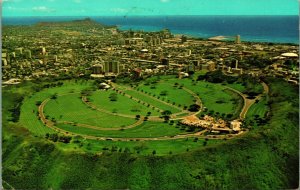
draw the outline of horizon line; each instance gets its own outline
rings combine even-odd
[[[8,16],[2,15],[2,18],[15,17],[158,17],[177,16],[300,16],[298,15],[234,15],[236,14],[230,15],[223,15],[219,14],[221,15],[43,15],[45,16],[40,15],[22,16],[23,15],[13,16]]]

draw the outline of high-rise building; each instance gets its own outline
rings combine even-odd
[[[15,50],[17,53],[18,54],[23,54],[23,48],[16,48]]]
[[[31,51],[29,50],[27,50],[24,52],[27,58],[31,59]]]
[[[44,47],[42,47],[42,55],[46,55],[46,48]]]
[[[112,62],[112,72],[116,74],[120,73],[119,72],[119,65],[121,65],[117,62]]]
[[[7,60],[4,58],[2,58],[2,64],[3,66],[7,66]]]
[[[118,74],[119,72],[119,63],[117,62],[106,62],[105,65],[104,69],[106,73],[113,73]]]
[[[192,53],[191,49],[188,49],[186,53],[187,56],[190,56]]]
[[[235,69],[239,68],[238,67],[238,60],[236,60],[235,65]]]
[[[181,39],[181,43],[183,43],[187,41],[187,37],[184,35],[182,35]]]
[[[164,65],[169,65],[169,60],[165,58],[162,58],[161,60],[161,64]]]
[[[241,43],[240,35],[237,35],[235,39],[235,43],[239,44],[240,43]]]
[[[92,70],[93,74],[102,74],[103,72],[103,65],[99,64],[96,64],[92,66]]]

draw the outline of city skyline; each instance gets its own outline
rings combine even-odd
[[[215,0],[211,1],[205,0],[191,0],[187,1],[177,0],[156,0],[152,1],[148,0],[143,1],[139,0],[126,1],[126,3],[122,0],[101,0],[101,2],[93,0],[63,0],[44,0],[40,1],[34,0],[2,0],[2,14],[4,17],[23,16],[153,16],[176,15],[298,15],[298,1],[294,0],[289,0],[284,3],[280,0],[263,1],[259,0],[247,0],[243,1],[239,0],[227,0],[229,1]]]

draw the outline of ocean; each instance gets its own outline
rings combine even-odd
[[[158,31],[166,28],[170,29],[173,34],[183,34],[194,37],[207,38],[215,36],[231,36],[240,35],[242,41],[262,42],[285,43],[290,43],[299,44],[299,16],[103,16],[95,17],[91,16],[90,18],[100,23],[108,25],[117,25],[122,30],[126,30],[130,29],[135,30],[154,31]],[[72,20],[86,18],[87,16],[83,17],[7,17],[2,18],[2,25],[29,25],[44,21],[70,21]]]

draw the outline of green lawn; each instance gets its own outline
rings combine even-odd
[[[163,155],[178,154],[184,152],[191,151],[195,149],[198,149],[202,147],[209,146],[220,143],[225,142],[224,140],[208,140],[204,146],[205,139],[198,139],[196,142],[194,137],[183,139],[179,139],[164,141],[166,140],[152,141],[106,141],[88,140],[80,139],[81,143],[74,143],[67,145],[60,143],[59,146],[64,149],[67,150],[73,149],[74,150],[81,148],[88,152],[99,153],[99,151],[104,151],[110,152],[113,146],[118,151],[124,152],[125,148],[128,148],[131,153],[137,153],[143,155],[152,155],[153,150],[155,150],[157,155],[161,156]]]
[[[50,133],[54,131],[45,126],[44,125],[40,120],[38,120],[37,114],[38,110],[38,106],[36,106],[36,102],[39,101],[43,101],[43,100],[48,98],[52,95],[56,93],[60,94],[72,92],[77,91],[79,92],[81,90],[90,87],[91,83],[89,82],[80,82],[76,83],[73,81],[64,81],[64,85],[60,87],[50,88],[45,89],[39,92],[34,93],[33,91],[27,92],[26,95],[27,95],[23,101],[21,108],[20,121],[19,119],[20,124],[27,128],[32,132],[35,134],[43,135],[46,133]],[[29,85],[25,87],[25,89],[31,87],[30,83]]]
[[[215,112],[219,112],[221,116],[221,114],[235,114],[238,109],[238,113],[240,110],[239,105],[238,107],[236,103],[237,101],[237,97],[239,100],[239,97],[235,96],[232,95],[232,93],[225,90],[225,86],[223,86],[219,84],[214,84],[206,82],[200,81],[196,81],[198,82],[193,85],[190,80],[185,79],[179,81],[179,84],[182,84],[187,88],[198,94],[202,102],[204,107]]]
[[[267,102],[267,98],[265,96],[261,98],[258,103],[254,103],[250,108],[247,113],[246,118],[251,118],[253,119],[255,115],[257,115],[261,118],[264,118],[266,113],[268,110]]]
[[[26,97],[21,108],[20,124],[25,126],[36,134],[42,135],[53,131],[42,124],[37,117],[37,106],[35,105],[37,101],[42,101],[47,98],[56,93],[59,95],[57,99],[51,99],[46,105],[44,109],[45,115],[58,121],[66,121],[96,126],[109,128],[127,126],[137,121],[134,119],[117,116],[91,109],[81,101],[79,92],[91,86],[91,82],[83,82],[65,81],[63,86],[59,87],[45,89],[30,96]],[[192,96],[184,90],[172,87],[177,80],[178,83],[198,94],[206,108],[215,112],[224,113],[236,113],[239,109],[236,103],[237,98],[234,94],[224,91],[224,86],[217,84],[213,84],[201,81],[193,84],[190,79],[185,79],[179,80],[172,77],[162,78],[156,85],[156,89],[150,89],[150,86],[140,86],[140,88],[151,90],[155,90],[155,93],[160,93],[162,89],[166,89],[168,98],[170,98],[170,102],[177,102],[184,97],[187,105],[191,104],[193,100]],[[161,115],[158,111],[148,107],[129,98],[117,93],[117,101],[110,101],[109,97],[113,90],[106,91],[96,91],[90,96],[90,100],[98,107],[109,111],[122,114],[145,115],[149,112],[153,115]],[[125,92],[130,95],[148,103],[163,110],[169,110],[173,113],[179,112],[180,110],[165,104],[142,93],[132,90],[126,90]],[[149,126],[146,131],[141,137],[152,135],[162,135],[154,130],[151,134]],[[178,129],[161,132],[172,135],[180,132]],[[135,133],[138,128],[132,131],[134,132],[128,134],[138,137],[142,132]],[[94,133],[94,129],[80,129],[90,134]],[[140,109],[140,112],[131,112],[132,108]],[[59,96],[66,93],[77,92],[77,94],[71,94]],[[110,133],[106,132],[106,134],[115,135],[116,131]],[[96,130],[99,137],[103,134]],[[215,103],[220,100],[223,103]],[[72,127],[77,129],[78,127]]]
[[[181,105],[181,107],[186,106],[193,104],[194,97],[189,93],[182,89],[179,89],[179,86],[175,87],[173,85],[175,84],[168,81],[161,81],[163,82],[154,83],[156,84],[145,85],[145,83],[138,86],[139,91],[143,90],[143,92],[146,92],[151,93],[151,96],[155,95],[157,98],[158,96],[162,99],[167,102],[171,103],[175,102],[175,104],[176,106]],[[161,95],[161,93],[164,93],[165,91],[166,95]]]
[[[146,142],[138,141],[120,142],[87,140],[80,137],[78,142],[74,136],[70,143],[54,142],[29,132],[16,123],[9,122],[4,120],[3,125],[2,151],[3,179],[16,189],[121,189],[296,189],[299,185],[299,172],[298,168],[299,160],[299,110],[298,87],[293,86],[280,79],[269,79],[270,89],[270,116],[267,122],[239,137],[228,140],[209,140],[206,146],[201,139],[194,143],[194,138],[164,141],[152,141]],[[6,101],[14,101],[9,97]],[[31,130],[35,129],[24,125]],[[10,107],[8,102],[5,106]],[[2,109],[8,111],[7,107]]]
[[[245,85],[244,87],[241,83],[234,82],[236,83],[228,84],[225,85],[241,92],[245,91],[246,87],[245,89]]]
[[[127,118],[113,115],[94,110],[83,103],[81,99],[79,94],[71,94],[67,95],[61,96],[54,100],[50,100],[46,105],[44,109],[44,114],[50,118],[54,118],[58,121],[66,121],[84,124],[107,128],[111,128],[131,125],[137,121],[135,119]]]
[[[127,97],[120,94],[117,94],[117,100],[115,101],[110,101],[110,100],[109,96],[113,93],[117,93],[116,92],[112,90],[102,91],[104,90],[99,90],[95,92],[89,97],[89,98],[92,103],[96,106],[102,109],[104,109],[108,111],[117,113],[126,114],[134,116],[138,114],[141,115],[146,116],[148,112],[151,112],[151,115],[160,115],[158,112],[154,111],[150,108]]]
[[[184,134],[188,133],[179,129],[181,128],[175,128],[175,126],[172,126],[166,123],[148,121],[136,127],[130,129],[113,131],[102,131],[86,128],[64,124],[57,124],[57,127],[74,133],[88,135],[102,137],[118,137],[131,138],[129,137],[138,138],[159,137],[166,136],[170,136],[180,134]]]
[[[169,110],[173,113],[176,113],[182,111],[176,108],[165,104],[161,102],[150,97],[149,96],[142,93],[138,92],[134,90],[126,90],[125,93],[130,95],[134,97],[150,104],[153,106],[154,106],[162,110]]]

